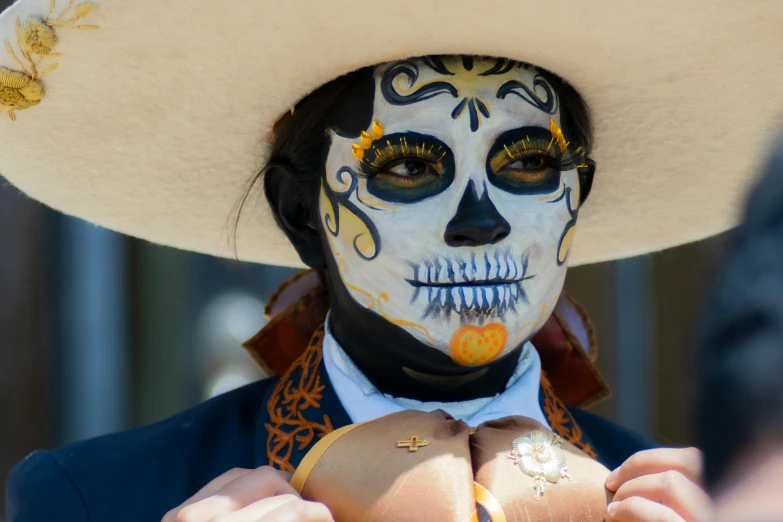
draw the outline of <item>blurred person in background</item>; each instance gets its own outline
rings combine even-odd
[[[703,371],[698,423],[705,456],[705,483],[717,500],[717,519],[728,521],[754,521],[783,520],[783,499],[780,494],[783,484],[783,340],[783,134],[763,177],[753,191],[747,203],[743,223],[734,233],[729,253],[706,311],[700,348]]]
[[[1,141],[0,172],[28,195],[65,212],[153,242],[228,257],[226,220],[232,214],[238,259],[311,268],[281,286],[268,305],[269,324],[245,345],[258,364],[280,378],[250,384],[155,425],[31,455],[11,473],[7,496],[11,521],[402,520],[701,520],[710,515],[710,503],[700,484],[700,453],[694,449],[663,448],[580,408],[607,397],[608,389],[594,366],[595,346],[588,315],[562,289],[568,266],[641,254],[709,236],[728,228],[765,124],[777,107],[778,41],[754,26],[770,6],[715,6],[705,0],[677,8],[678,17],[660,3],[628,11],[620,1],[595,5],[556,4],[543,14],[538,3],[505,1],[490,8],[473,1],[396,5],[296,2],[103,1],[92,3],[22,0],[0,15],[0,34],[7,43],[0,70]],[[755,103],[727,105],[726,98],[746,99],[751,83]],[[486,10],[488,26],[477,25],[476,11]]]

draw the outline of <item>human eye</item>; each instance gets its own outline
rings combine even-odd
[[[414,133],[403,133],[391,135],[374,143],[366,152],[359,164],[359,170],[367,179],[367,186],[370,193],[388,201],[401,202],[414,202],[439,193],[453,181],[454,165],[453,156],[447,146],[435,138]]]
[[[547,174],[551,171],[554,164],[554,158],[544,153],[532,151],[514,158],[505,165],[503,169],[508,172],[525,177],[534,181]]]
[[[447,153],[443,146],[437,143],[429,142],[410,135],[393,135],[380,143],[374,143],[360,163],[360,170],[369,177],[386,176],[401,178],[408,180],[400,182],[420,181],[427,176],[440,176],[444,171],[443,160]]]
[[[560,184],[561,172],[575,168],[583,162],[583,156],[579,150],[571,150],[570,144],[566,141],[558,127],[553,123],[550,130],[539,127],[525,127],[507,132],[500,136],[490,151],[487,160],[487,171],[490,182],[507,191],[517,194],[546,194],[557,190]]]
[[[490,167],[494,175],[505,178],[510,184],[537,184],[543,182],[557,171],[558,158],[554,152],[547,149],[547,143],[542,143],[538,140],[526,138],[526,139],[505,145],[490,158]]]
[[[434,163],[417,158],[404,158],[404,159],[394,162],[381,170],[380,174],[386,174],[402,178],[407,178],[413,181],[414,177],[417,181],[429,176],[439,176],[442,172],[442,166],[439,162]]]

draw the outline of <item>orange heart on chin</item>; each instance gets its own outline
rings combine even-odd
[[[472,366],[484,364],[493,360],[499,356],[505,348],[508,336],[506,327],[500,323],[492,323],[481,327],[469,325],[458,328],[451,337],[450,348],[452,359],[461,365]]]

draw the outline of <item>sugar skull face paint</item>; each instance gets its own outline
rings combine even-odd
[[[577,168],[584,163],[584,153],[570,145],[561,128],[557,93],[533,67],[506,60],[428,59],[393,62],[376,67],[373,124],[357,139],[344,137],[333,131],[320,196],[320,215],[341,279],[354,300],[463,365],[480,365],[493,360],[531,337],[546,321],[561,291],[580,201]]]

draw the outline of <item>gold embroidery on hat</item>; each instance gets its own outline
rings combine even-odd
[[[14,50],[9,40],[5,39],[5,49],[21,70],[14,70],[0,66],[0,111],[7,112],[13,122],[16,118],[16,112],[39,104],[46,94],[40,79],[58,67],[57,61],[41,67],[44,60],[60,57],[60,53],[53,52],[58,42],[56,30],[60,28],[72,28],[82,30],[97,30],[99,26],[79,24],[80,20],[94,11],[99,6],[88,2],[79,4],[74,6],[75,0],[69,0],[67,7],[53,19],[56,0],[50,0],[49,10],[44,18],[29,17],[23,22],[18,16],[15,25],[15,31],[18,54]],[[63,19],[67,14],[71,17]]]

